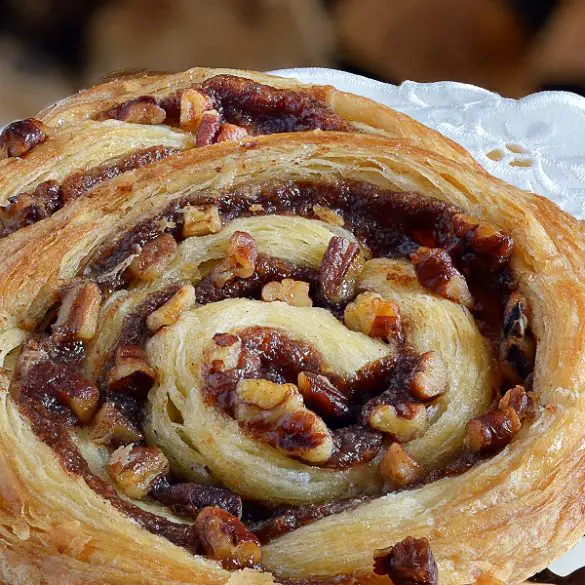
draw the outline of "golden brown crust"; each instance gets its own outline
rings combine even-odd
[[[112,78],[107,78],[104,83],[82,91],[42,111],[37,118],[50,126],[59,126],[84,119],[92,118],[98,113],[106,110],[116,104],[144,95],[164,95],[169,93],[169,88],[176,90],[198,84],[214,76],[226,74],[245,78],[277,88],[294,89],[316,87],[290,79],[246,70],[194,68],[185,72],[169,74],[154,72],[133,72],[127,75],[116,75]],[[362,131],[378,134],[392,138],[409,138],[422,147],[452,158],[473,159],[462,147],[435,131],[431,130],[407,116],[368,99],[334,89],[326,86],[327,104],[338,114]]]
[[[500,454],[459,476],[378,498],[349,511],[325,518],[270,542],[263,549],[263,565],[286,579],[347,575],[347,582],[387,583],[387,578],[372,574],[372,553],[410,536],[429,538],[443,585],[462,585],[480,580],[482,575],[514,585],[522,582],[568,550],[585,533],[585,441],[582,431],[585,420],[585,331],[584,238],[578,222],[544,199],[505,184],[479,169],[459,148],[407,118],[351,96],[330,91],[330,104],[342,116],[385,129],[394,139],[382,136],[320,132],[256,137],[237,143],[228,142],[202,149],[192,149],[110,180],[43,220],[0,239],[0,358],[24,341],[57,298],[58,291],[81,271],[93,251],[188,192],[272,180],[362,180],[396,191],[416,191],[453,204],[509,233],[516,242],[512,265],[521,292],[528,298],[532,311],[532,328],[538,343],[533,388],[539,395],[543,413]],[[34,583],[206,583],[257,584],[273,582],[271,574],[250,570],[230,574],[213,561],[196,556],[144,530],[116,510],[78,478],[65,472],[49,447],[38,441],[8,392],[10,371],[5,369],[0,378],[0,579],[11,585]],[[50,127],[63,123],[64,131],[118,100],[170,86],[177,87],[208,77],[212,72],[199,69],[173,76],[127,77],[93,88],[45,111],[39,118]],[[290,88],[294,83],[246,72],[255,79]]]

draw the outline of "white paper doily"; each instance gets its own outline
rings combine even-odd
[[[353,74],[324,68],[281,69],[272,73],[286,77],[293,77],[303,82],[332,85],[338,89],[371,98],[411,116],[424,124],[437,130],[465,147],[488,172],[514,185],[546,196],[566,211],[581,219],[585,218],[585,98],[568,92],[542,92],[517,100],[504,98],[490,91],[470,85],[454,82],[423,83],[406,82],[399,86],[384,83]],[[577,547],[549,568],[563,576],[585,565],[585,538]]]
[[[548,197],[566,211],[581,219],[585,217],[585,98],[568,92],[540,92],[518,100],[505,98],[482,88],[455,82],[422,83],[406,82],[399,86],[379,82],[357,75],[329,69],[307,68],[279,70],[271,73],[283,76],[294,77],[304,82],[330,84],[339,89],[368,97],[402,112],[435,129],[462,145],[492,174],[512,184]]]

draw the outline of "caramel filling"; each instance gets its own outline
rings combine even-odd
[[[207,555],[231,569],[261,564],[261,543],[326,516],[355,508],[373,494],[293,507],[248,500],[224,486],[187,482],[157,446],[144,444],[144,419],[148,396],[160,377],[146,350],[149,340],[174,326],[183,314],[229,299],[243,298],[306,310],[326,310],[353,334],[374,340],[384,355],[343,376],[330,368],[320,348],[277,327],[257,325],[215,331],[202,362],[195,367],[203,382],[201,393],[207,406],[235,422],[246,437],[295,461],[334,474],[367,467],[378,469],[379,493],[408,488],[461,472],[506,446],[524,424],[536,416],[535,399],[529,391],[535,344],[531,333],[527,303],[515,289],[509,261],[514,243],[508,235],[463,214],[458,208],[416,193],[393,193],[363,182],[262,184],[184,198],[97,251],[63,293],[56,321],[47,318],[24,348],[10,390],[39,438],[53,448],[67,470],[84,478],[88,485],[141,525],[194,552]],[[371,258],[393,258],[409,263],[420,287],[472,314],[481,332],[487,337],[501,376],[492,408],[469,422],[461,451],[443,467],[426,472],[405,446],[426,432],[434,405],[447,390],[449,379],[436,351],[415,351],[409,340],[409,321],[402,316],[400,303],[360,287],[360,275]],[[273,215],[325,222],[333,231],[318,266],[294,262],[260,251],[253,234],[236,230],[230,235],[224,255],[164,286],[157,284],[179,255],[183,241],[217,236],[235,220]],[[151,291],[127,314],[104,362],[88,377],[87,344],[100,327],[95,311],[122,288],[131,295],[142,286]],[[107,469],[111,483],[94,475],[69,434],[88,430],[91,439],[111,454]],[[190,522],[184,525],[147,512],[120,496],[156,501]],[[213,99],[221,99],[230,124],[243,115],[226,86],[207,84]],[[278,99],[250,96],[246,106],[263,115],[273,107],[285,107]],[[273,120],[261,128],[275,128]],[[389,560],[388,571],[398,570]]]

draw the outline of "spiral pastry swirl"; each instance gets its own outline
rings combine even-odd
[[[451,584],[520,582],[546,566],[583,534],[583,332],[582,237],[576,224],[551,203],[491,178],[450,142],[383,108],[322,88],[290,88],[290,82],[238,72],[193,71],[175,76],[146,75],[109,81],[4,132],[4,192],[15,192],[2,211],[0,318],[0,578],[8,584],[43,583],[384,583]],[[378,131],[362,120],[381,111]],[[50,160],[57,148],[64,159]]]

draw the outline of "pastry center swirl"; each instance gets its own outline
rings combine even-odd
[[[11,391],[38,436],[59,454],[65,466],[142,525],[193,551],[207,554],[231,568],[261,564],[261,543],[330,514],[357,506],[365,500],[462,472],[505,447],[534,413],[530,384],[535,345],[530,329],[530,309],[516,288],[510,264],[514,243],[507,234],[437,199],[414,193],[395,193],[361,182],[251,184],[184,198],[96,250],[21,351]],[[218,527],[230,526],[231,536],[225,543]]]

